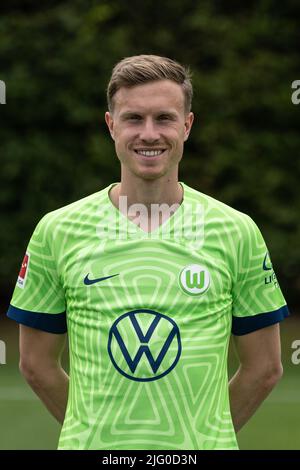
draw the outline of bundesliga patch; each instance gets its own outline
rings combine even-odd
[[[27,252],[24,257],[22,264],[17,281],[17,285],[21,288],[24,288],[29,267],[30,254]]]

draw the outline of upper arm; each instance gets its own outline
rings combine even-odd
[[[63,334],[67,332],[66,311],[66,305],[65,292],[56,254],[59,237],[55,238],[53,234],[55,226],[59,225],[55,217],[51,213],[40,220],[31,237],[16,284],[8,312],[7,313],[8,317],[28,327],[55,334]],[[36,339],[37,334],[32,333]]]
[[[262,235],[258,227],[247,215],[239,219],[238,231],[239,235],[234,256],[235,262],[233,274],[232,291],[232,331],[234,335],[246,335],[253,332],[276,324],[284,319],[289,314],[288,309],[273,268],[268,250]],[[272,330],[268,330],[260,334],[270,336],[267,332]],[[276,342],[276,326],[273,340]],[[277,331],[277,340],[280,335]]]
[[[44,368],[52,365],[56,365],[60,362],[60,358],[64,348],[66,340],[66,334],[56,334],[50,333],[33,328],[24,325],[20,325],[20,335],[19,339],[20,355],[20,367],[22,371],[39,368]]]
[[[281,365],[281,355],[280,332],[279,323],[263,328],[262,328],[246,335],[238,336],[234,336],[234,341],[241,365],[245,369],[249,369],[264,373],[265,372],[272,373],[281,375],[282,366]]]

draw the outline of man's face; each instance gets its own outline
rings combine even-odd
[[[123,174],[127,172],[146,180],[152,180],[177,170],[178,164],[182,157],[184,142],[188,138],[193,120],[193,113],[186,113],[184,109],[184,96],[181,86],[171,80],[162,80],[147,83],[129,88],[121,87],[114,96],[114,108],[112,113],[107,112],[105,118],[115,145],[117,155],[121,162]]]

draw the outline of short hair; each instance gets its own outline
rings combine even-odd
[[[116,93],[121,87],[125,87],[129,88],[149,82],[161,80],[170,80],[181,85],[184,94],[185,106],[185,113],[191,110],[193,92],[190,70],[172,59],[155,55],[138,55],[136,56],[126,57],[115,65],[107,88],[107,100],[109,112],[113,112],[113,98]]]

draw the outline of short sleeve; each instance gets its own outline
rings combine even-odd
[[[59,278],[51,244],[51,226],[47,214],[38,224],[31,238],[24,257],[11,301],[7,316],[21,324],[48,332],[58,334],[67,332],[65,308],[65,300],[64,291]]]
[[[240,228],[240,236],[239,245],[237,248],[237,270],[236,277],[233,284],[232,295],[233,302],[232,309],[232,333],[236,335],[243,335],[276,323],[282,321],[289,313],[287,306],[274,271],[268,250],[260,230],[250,217],[245,216],[242,221]]]

